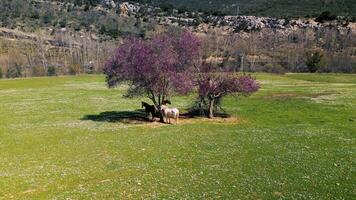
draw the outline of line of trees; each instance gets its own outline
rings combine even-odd
[[[203,36],[203,58],[210,62],[218,65],[224,68],[232,68],[237,71],[241,70],[254,72],[260,71],[276,73],[293,72],[327,72],[350,73],[356,73],[356,34],[352,31],[342,31],[334,27],[317,30],[305,29],[290,31],[267,29],[249,33],[221,34],[221,31],[211,31]]]
[[[107,58],[107,57],[115,48],[119,41],[105,41],[93,40],[88,34],[84,37],[80,35],[72,34],[69,32],[59,32],[54,34],[53,38],[49,39],[44,35],[38,33],[37,36],[30,41],[22,40],[5,40],[0,39],[0,78],[4,77],[9,78],[41,76],[70,75],[74,75],[82,73],[102,73],[103,63]]]

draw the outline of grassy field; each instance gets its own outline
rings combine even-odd
[[[251,97],[228,98],[224,99],[224,107],[232,117],[228,119],[183,119],[178,126],[144,122],[140,118],[140,102],[146,98],[127,99],[122,97],[125,87],[110,90],[105,87],[104,76],[87,76],[0,80],[0,199],[139,199],[144,198],[157,199],[354,199],[356,191],[355,155],[356,123],[356,75],[333,75],[290,74],[282,76],[263,74],[257,74],[257,79],[261,82],[262,90]],[[173,105],[182,108],[188,108],[195,96],[173,98]]]

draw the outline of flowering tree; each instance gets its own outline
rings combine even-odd
[[[199,68],[197,68],[199,71],[199,77],[197,82],[198,88],[199,98],[200,104],[205,104],[208,108],[208,118],[214,118],[214,112],[223,97],[229,94],[234,94],[249,95],[259,90],[260,87],[257,81],[249,75],[240,75],[240,76],[230,72],[214,70],[212,66],[203,65]]]
[[[235,93],[247,95],[257,91],[259,87],[258,83],[250,76],[237,76],[233,73],[218,70],[211,66],[200,64],[200,50],[201,44],[199,39],[191,33],[187,32],[181,32],[177,34],[170,34],[165,33],[156,35],[151,39],[147,41],[137,38],[129,38],[124,40],[122,45],[117,49],[112,57],[107,62],[104,71],[106,78],[109,87],[114,87],[124,82],[129,82],[130,87],[128,91],[128,96],[139,95],[145,95],[152,100],[156,108],[160,107],[164,101],[168,100],[169,96],[173,93],[186,94],[191,91],[194,87],[197,87],[201,102],[208,102],[209,117],[213,117],[215,108],[223,97],[229,94]]]
[[[170,35],[166,33],[156,35],[150,40],[146,41],[136,38],[129,38],[124,40],[122,45],[117,49],[112,57],[108,60],[104,69],[105,76],[109,87],[113,87],[123,82],[129,82],[130,87],[128,91],[128,95],[140,95],[144,94],[148,96],[157,108],[174,92],[181,94],[187,94],[193,87],[193,78],[194,63],[200,60],[200,43],[199,39],[189,32],[181,32],[181,33]]]

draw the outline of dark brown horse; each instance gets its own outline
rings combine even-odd
[[[145,108],[146,113],[146,117],[147,116],[149,120],[153,120],[156,115],[157,111],[156,107],[153,105],[151,105],[145,102],[142,102],[142,108]]]

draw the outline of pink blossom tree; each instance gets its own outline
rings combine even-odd
[[[117,49],[112,57],[108,60],[104,69],[105,76],[109,87],[114,87],[123,82],[129,82],[130,87],[128,91],[128,96],[145,94],[154,104],[157,108],[173,93],[186,94],[192,90],[193,86],[193,76],[194,64],[199,61],[200,55],[200,48],[201,44],[199,39],[190,32],[183,32],[172,35],[165,33],[156,35],[151,39],[147,41],[137,38],[129,38],[124,40],[121,46]]]
[[[199,68],[197,67],[199,74],[197,81],[199,98],[198,98],[201,109],[205,103],[205,105],[207,108],[209,118],[214,118],[214,112],[224,96],[231,94],[245,95],[249,95],[253,93],[258,91],[260,87],[258,82],[254,78],[249,75],[237,75],[237,74],[215,68],[210,65],[201,65]]]

